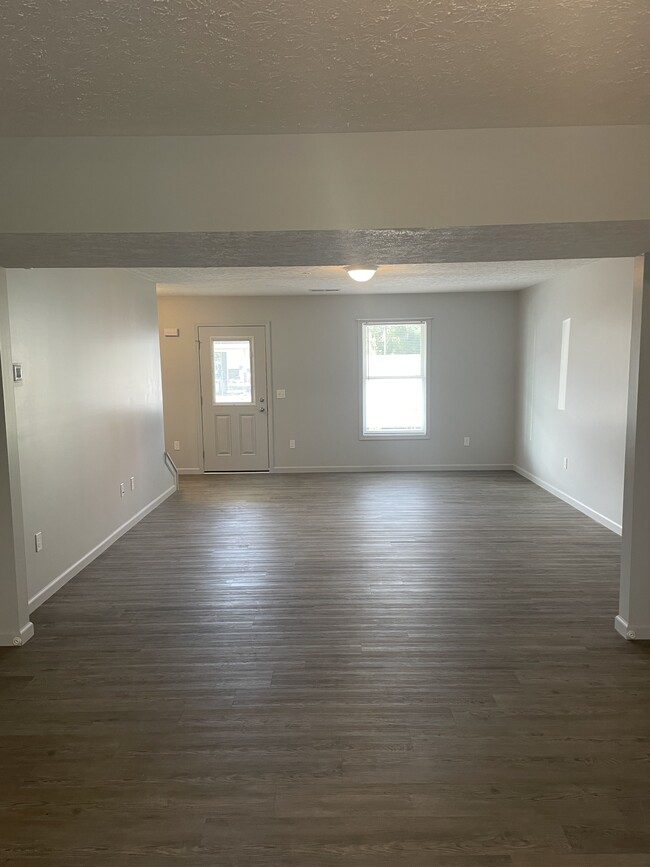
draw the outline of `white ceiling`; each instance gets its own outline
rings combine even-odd
[[[159,295],[219,295],[223,296],[280,295],[309,295],[316,289],[318,294],[381,294],[467,291],[516,290],[540,283],[568,270],[595,261],[582,259],[507,262],[421,264],[413,265],[382,265],[373,279],[367,283],[355,283],[341,267],[187,268],[127,269],[132,273],[156,282]]]
[[[0,135],[163,135],[402,130],[453,128],[650,123],[650,18],[647,0],[311,0],[6,0],[0,6]]]

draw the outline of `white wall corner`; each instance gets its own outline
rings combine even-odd
[[[519,466],[516,465],[512,468],[520,475],[569,505],[575,509],[618,535],[622,535],[622,525],[610,518],[602,514],[563,491]]]
[[[12,368],[13,359],[9,321],[8,291],[5,270],[0,268],[0,563],[0,646],[21,646],[33,636],[34,628],[28,617],[27,582],[27,572],[24,545],[23,511],[16,409]]]
[[[14,633],[0,634],[0,646],[7,646],[20,647],[29,641],[34,636],[34,627],[32,622],[28,621],[26,625],[25,625]]]
[[[615,619],[615,628],[618,633],[627,640],[631,641],[636,640],[650,640],[650,625],[641,626],[639,625],[630,625],[621,615],[617,615]]]
[[[14,633],[4,633],[0,634],[0,647],[19,647],[23,645],[33,637],[34,633],[34,627],[32,622],[28,621],[26,625]]]
[[[48,584],[41,590],[29,599],[29,612],[33,612],[106,550],[116,541],[160,505],[169,497],[176,492],[176,487],[172,486],[138,512],[130,519],[119,527],[105,539]]]
[[[624,529],[621,552],[621,575],[618,616],[615,623],[617,631],[627,639],[650,640],[650,584],[648,580],[648,565],[650,561],[650,539],[647,528],[650,509],[650,253],[635,260],[634,291],[629,383],[623,514]]]

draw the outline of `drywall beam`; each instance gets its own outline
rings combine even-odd
[[[33,626],[29,619],[26,565],[15,403],[9,320],[8,296],[6,272],[0,268],[0,646],[21,646],[33,636]]]
[[[615,621],[616,630],[628,640],[650,640],[650,253],[635,260],[634,287],[625,468],[621,570],[619,613]]]

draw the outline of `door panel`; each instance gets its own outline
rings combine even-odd
[[[205,471],[267,470],[269,466],[266,349],[266,329],[262,326],[233,327],[227,326],[212,327],[200,326],[199,331],[199,346]]]
[[[215,418],[215,451],[218,457],[227,457],[232,456],[232,441],[231,432],[232,426],[230,416],[222,415],[217,415]]]
[[[242,455],[254,455],[256,452],[256,416],[252,415],[240,415],[240,451]]]

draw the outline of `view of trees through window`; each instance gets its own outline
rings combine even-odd
[[[363,368],[363,434],[368,436],[385,435],[426,435],[426,322],[365,322],[362,329],[364,361]]]
[[[378,355],[405,354],[421,354],[421,335],[422,329],[421,324],[409,323],[407,324],[367,324],[367,332],[368,348],[373,353]]]

